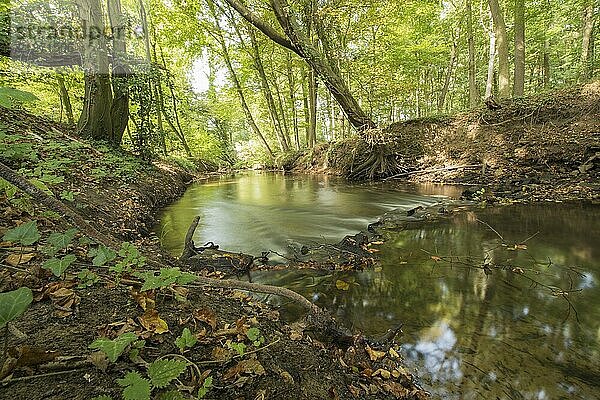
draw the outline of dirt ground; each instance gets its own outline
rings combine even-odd
[[[278,311],[258,302],[246,292],[197,286],[176,282],[151,290],[141,291],[142,280],[134,273],[149,269],[142,263],[121,274],[114,271],[116,261],[126,258],[118,254],[113,262],[97,266],[90,251],[97,248],[80,231],[58,255],[75,255],[75,260],[59,278],[41,266],[50,258],[46,251],[52,234],[64,232],[71,227],[61,216],[20,194],[0,191],[0,236],[24,223],[35,220],[41,237],[36,243],[24,247],[7,240],[0,243],[0,293],[28,285],[33,291],[34,301],[24,314],[10,324],[17,330],[9,332],[0,375],[0,398],[23,399],[118,399],[127,393],[128,398],[144,398],[126,391],[131,389],[122,379],[133,371],[145,386],[151,377],[149,364],[160,360],[185,361],[185,370],[167,384],[152,380],[151,397],[159,399],[200,398],[202,389],[208,389],[203,399],[423,399],[429,396],[418,387],[414,378],[403,366],[397,343],[376,344],[357,334],[342,346],[314,334],[306,321],[287,322],[280,319]],[[97,229],[118,239],[130,241],[146,256],[167,266],[176,265],[176,261],[160,249],[157,238],[149,234],[154,211],[179,197],[193,176],[171,165],[142,162],[123,152],[117,152],[79,139],[67,128],[23,113],[1,109],[0,120],[7,135],[6,146],[25,147],[38,157],[4,158],[0,161],[33,180],[45,177],[46,188]],[[89,348],[91,343],[102,337],[112,340],[132,332],[138,340],[127,345],[114,363],[105,354]],[[175,342],[187,328],[198,343],[181,351]],[[81,275],[81,271],[92,271],[97,278],[95,282]],[[221,274],[204,272],[207,276],[218,278]],[[56,165],[59,159],[69,161],[63,165]]]
[[[363,141],[352,139],[337,143],[323,144],[298,159],[293,170],[300,172],[334,173],[357,179],[391,179],[400,181],[454,183],[475,185],[474,192],[484,189],[486,199],[498,201],[574,201],[600,203],[600,83],[596,82],[552,93],[499,102],[501,108],[494,110],[484,107],[451,117],[438,117],[413,120],[394,124],[380,131],[367,132]]]

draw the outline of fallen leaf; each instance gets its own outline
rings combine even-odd
[[[389,351],[390,356],[392,356],[394,358],[399,358],[399,354],[392,348],[390,348]]]
[[[372,376],[376,376],[379,375],[385,379],[389,379],[391,375],[392,374],[388,371],[380,368],[375,371]]]
[[[146,330],[157,334],[161,334],[169,331],[168,325],[164,320],[159,317],[158,312],[154,309],[149,309],[141,316],[137,318],[141,324]]]
[[[7,256],[4,261],[12,266],[16,266],[20,264],[24,264],[28,262],[34,257],[35,257],[35,253],[18,254],[14,254],[14,253]]]
[[[205,308],[203,309],[198,309],[193,312],[193,317],[197,320],[201,322],[203,322],[209,325],[213,330],[216,328],[217,322],[216,315],[210,310]]]
[[[214,347],[212,351],[211,356],[213,360],[218,361],[223,361],[229,358],[231,351],[222,347]]]
[[[10,356],[17,359],[17,367],[32,366],[38,365],[52,361],[59,355],[59,351],[50,351],[38,346],[34,346],[22,345],[12,349],[9,352]]]
[[[247,360],[243,360],[233,367],[232,367],[224,373],[223,378],[225,380],[229,380],[242,374],[253,375],[265,375],[265,369],[259,361],[255,359],[249,359]]]
[[[369,345],[367,345],[365,349],[369,355],[369,356],[372,361],[376,361],[386,355],[386,352],[380,351],[375,350],[371,349]]]
[[[55,315],[61,318],[71,315],[74,310],[72,309],[80,303],[80,297],[71,289],[62,287],[48,294],[53,303],[55,310]]]
[[[360,396],[361,390],[361,389],[356,387],[352,385],[349,385],[348,388],[351,393],[353,396],[353,397],[357,398]]]
[[[350,284],[342,280],[337,280],[336,283],[336,287],[337,289],[346,291],[349,290]]]
[[[109,362],[108,358],[107,358],[105,353],[101,351],[91,353],[88,357],[90,361],[95,367],[104,372],[108,368]]]
[[[146,291],[142,292],[132,289],[131,291],[131,295],[144,311],[148,309],[155,309],[155,294],[151,291]]]
[[[389,393],[390,393],[396,397],[396,398],[403,399],[407,397],[409,393],[408,389],[407,389],[399,383],[391,381],[388,381],[382,385],[382,388]]]
[[[442,260],[442,258],[438,256],[431,256],[431,259],[435,261],[436,262],[438,262]]]

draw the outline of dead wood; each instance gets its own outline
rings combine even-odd
[[[0,177],[9,182],[30,196],[35,200],[68,219],[70,223],[79,229],[83,233],[89,237],[108,247],[118,250],[120,246],[119,241],[110,235],[100,231],[82,218],[78,213],[65,204],[36,187],[23,177],[0,161]]]

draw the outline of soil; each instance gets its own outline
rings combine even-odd
[[[119,399],[123,390],[117,381],[133,370],[147,378],[147,365],[160,357],[181,361],[181,353],[174,341],[188,328],[199,342],[184,352],[189,367],[169,387],[179,391],[184,398],[198,398],[198,389],[211,376],[212,384],[204,399],[424,399],[429,395],[419,388],[413,376],[403,367],[396,343],[374,344],[357,334],[347,343],[339,345],[311,332],[310,321],[285,322],[280,319],[277,310],[259,302],[245,292],[196,286],[192,284],[172,284],[165,288],[140,292],[141,282],[133,273],[125,273],[119,277],[105,266],[95,267],[88,251],[96,245],[87,243],[79,232],[73,242],[57,255],[72,254],[77,259],[59,279],[40,266],[51,257],[44,252],[50,234],[71,228],[63,218],[20,194],[0,194],[0,238],[8,230],[30,220],[36,220],[42,238],[35,244],[24,248],[7,241],[0,243],[0,293],[28,285],[34,292],[34,303],[11,325],[24,335],[8,334],[8,357],[2,356],[0,398],[23,399],[90,399],[103,396]],[[173,165],[141,161],[129,154],[77,138],[71,128],[17,111],[0,109],[0,121],[8,135],[7,145],[26,145],[36,157],[0,157],[1,161],[32,180],[49,176],[60,177],[45,185],[50,192],[83,216],[97,229],[119,239],[131,242],[147,256],[168,267],[176,262],[158,246],[158,239],[149,233],[154,211],[178,197],[195,177]],[[92,342],[101,337],[112,339],[130,331],[146,341],[137,357],[129,347],[115,363],[109,362],[104,355],[89,348]],[[97,274],[99,281],[88,286],[78,273],[86,268]],[[249,328],[257,328],[262,340],[254,344],[250,338]],[[14,255],[25,254],[32,256],[15,265],[8,260]],[[244,355],[232,348],[237,343],[246,345]],[[178,398],[161,396],[162,389],[153,389],[153,398]],[[56,165],[55,160],[67,160],[66,168]],[[204,272],[209,277],[220,277],[219,273]]]
[[[365,133],[362,140],[352,139],[320,145],[297,160],[293,170],[299,172],[314,172],[338,174],[353,179],[391,179],[400,181],[454,183],[478,186],[465,195],[470,199],[493,201],[572,201],[600,203],[600,83],[596,82],[551,93],[500,102],[501,109],[492,110],[485,107],[451,117],[446,116],[413,120],[393,124],[385,129]]]

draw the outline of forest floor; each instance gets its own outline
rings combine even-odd
[[[116,240],[120,247],[104,246],[81,230],[75,231],[58,209],[50,209],[0,179],[0,296],[24,286],[33,290],[33,303],[3,331],[4,350],[0,355],[0,398],[23,399],[168,399],[191,398],[222,399],[424,399],[428,395],[416,385],[413,376],[404,368],[395,343],[380,345],[357,335],[344,345],[319,340],[306,321],[284,322],[277,311],[242,291],[194,285],[186,267],[160,248],[158,238],[151,233],[154,212],[180,196],[194,176],[170,164],[145,162],[123,152],[77,138],[70,128],[18,111],[0,109],[1,162],[81,216],[98,231]],[[223,278],[220,272],[191,271],[204,277]],[[2,297],[0,316],[5,316],[9,298]],[[158,264],[164,266],[158,275],[148,269]]]
[[[366,140],[349,139],[317,146],[314,150],[298,158],[293,169],[298,172],[334,173],[354,179],[393,179],[398,181],[452,183],[475,185],[466,194],[467,198],[485,199],[489,201],[571,201],[600,202],[600,81],[551,93],[499,102],[500,108],[493,110],[485,107],[453,116],[444,116],[411,120],[394,124],[379,131],[367,133]]]

